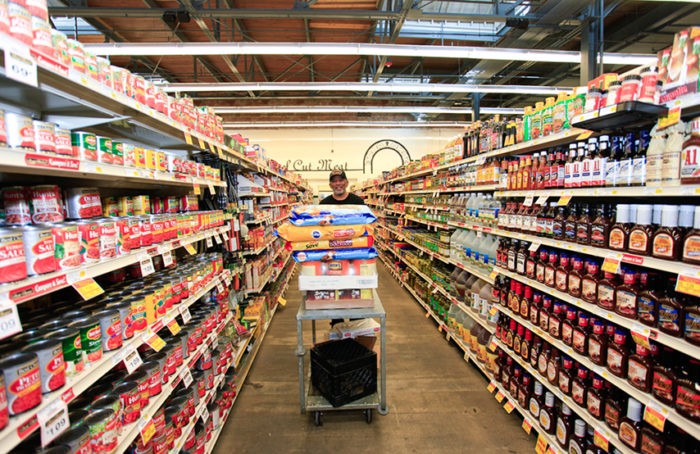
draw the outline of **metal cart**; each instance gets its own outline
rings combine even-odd
[[[300,402],[300,408],[302,415],[309,411],[314,411],[314,421],[315,425],[322,425],[321,416],[323,412],[343,410],[363,410],[368,424],[372,422],[372,412],[375,408],[382,415],[386,415],[388,411],[386,396],[386,314],[381,302],[375,290],[373,290],[374,307],[370,308],[346,309],[306,310],[304,300],[297,311],[297,347],[296,354],[298,358]],[[342,319],[380,318],[380,367],[378,379],[378,391],[374,393],[339,407],[334,407],[311,385],[310,374],[305,375],[304,357],[307,352],[303,345],[303,335],[302,320],[308,320],[312,321],[312,343],[316,344],[316,320]]]

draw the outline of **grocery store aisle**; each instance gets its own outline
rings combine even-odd
[[[477,369],[463,360],[461,350],[446,341],[444,335],[438,333],[434,321],[425,317],[425,311],[391,276],[382,264],[379,268],[380,297],[387,312],[387,394],[390,411],[385,417],[375,413],[373,423],[368,426],[361,412],[337,412],[324,415],[322,427],[316,427],[310,414],[302,415],[299,410],[297,359],[294,353],[296,342],[296,313],[300,300],[295,277],[291,279],[287,306],[277,312],[249,375],[216,446],[213,454],[282,453],[401,453],[416,452],[447,453],[479,452],[492,453],[514,453],[529,452],[534,449],[534,438],[529,438],[520,427],[521,421],[514,415],[508,415],[486,389],[487,382]],[[309,331],[304,338],[310,341],[310,322],[305,322]]]

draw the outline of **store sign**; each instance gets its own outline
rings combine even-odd
[[[294,160],[288,160],[285,164],[286,168],[298,172],[329,171],[338,169],[346,171],[350,170],[359,171],[362,169],[350,169],[347,161],[341,162],[335,162],[331,159],[321,159],[310,161],[306,161],[302,159],[298,159]]]

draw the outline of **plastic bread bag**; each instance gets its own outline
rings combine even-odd
[[[348,260],[367,260],[377,258],[377,251],[373,248],[358,248],[356,249],[319,250],[317,251],[296,251],[292,253],[294,260],[298,263],[302,263],[312,261],[325,261]]]
[[[291,210],[289,218],[290,222],[296,226],[353,225],[364,225],[374,223],[377,218],[369,207],[362,205],[306,205],[295,207]]]
[[[276,234],[286,240],[291,242],[298,241],[329,240],[342,240],[356,238],[367,235],[367,229],[365,225],[343,226],[305,226],[301,227],[295,226],[288,222],[285,222],[276,230]]]
[[[363,248],[373,247],[374,237],[370,235],[366,236],[344,240],[331,240],[286,242],[285,248],[290,251],[322,250],[329,249]]]

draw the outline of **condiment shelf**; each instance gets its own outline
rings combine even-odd
[[[245,294],[248,295],[262,292],[265,286],[270,282],[273,272],[275,268],[270,266],[270,270],[265,277],[261,278],[261,283],[258,288],[249,289],[245,290]],[[272,260],[273,262],[281,252],[286,249],[282,246],[276,253]],[[292,254],[290,253],[285,260],[284,265],[283,263],[282,269],[284,269],[290,258],[291,258]]]
[[[630,128],[648,126],[654,124],[660,116],[664,115],[668,112],[668,108],[663,105],[652,104],[639,101],[627,101],[614,105],[605,107],[579,115],[575,116],[571,119],[571,125],[575,127],[588,129],[597,131],[616,130],[624,128]]]
[[[147,425],[155,411],[160,408],[180,382],[185,371],[192,369],[197,360],[209,346],[210,343],[217,338],[219,333],[232,318],[231,311],[223,321],[217,328],[216,336],[211,336],[203,342],[193,353],[187,361],[183,361],[183,363],[172,376],[172,380],[167,386],[163,386],[161,393],[151,399],[146,409],[141,409],[141,417],[138,422],[132,423],[118,438],[118,445],[114,452],[116,454],[120,454],[126,451],[131,444],[140,433],[141,429]]]
[[[93,278],[141,261],[159,254],[162,254],[177,248],[186,246],[193,242],[201,240],[230,231],[229,225],[211,229],[192,235],[164,242],[161,244],[148,247],[143,247],[129,253],[103,262],[87,264],[72,269],[38,275],[30,278],[10,283],[4,284],[1,291],[7,294],[8,298],[15,303],[25,302],[39,296],[48,294],[71,285],[75,282],[89,278]]]
[[[387,226],[383,226],[388,230],[398,237],[400,239],[410,244],[415,247],[421,251],[421,255],[427,253],[430,257],[435,258],[445,263],[449,263],[449,259],[424,247],[419,245],[406,237],[406,236],[392,229]]]
[[[272,240],[267,243],[259,248],[255,250],[246,250],[242,251],[243,256],[244,255],[257,255],[261,253],[267,249],[277,238],[273,236]]]
[[[580,354],[564,343],[560,340],[554,338],[548,333],[537,327],[519,315],[514,314],[511,310],[500,305],[496,305],[499,311],[516,320],[526,328],[531,330],[535,334],[543,339],[548,343],[586,367],[635,399],[645,404],[653,402],[660,412],[667,416],[667,419],[683,430],[692,435],[697,439],[700,439],[700,425],[693,423],[678,413],[672,408],[658,401],[649,393],[645,393],[631,385],[624,379],[618,377],[611,373],[604,367],[595,364],[586,356]]]
[[[239,198],[246,197],[268,197],[272,194],[269,192],[239,192],[238,195]]]
[[[684,197],[690,195],[700,195],[700,185],[684,185],[682,186],[656,187],[652,186],[638,186],[624,187],[620,186],[612,187],[594,187],[586,188],[531,190],[513,191],[515,190],[497,191],[494,193],[494,197],[500,198],[521,197],[561,197],[565,196],[578,197]]]
[[[446,206],[435,206],[429,205],[431,206],[421,204],[405,203],[403,203],[403,206],[407,208],[412,208],[424,210],[435,211],[450,211],[452,207]]]
[[[527,362],[517,355],[513,354],[501,340],[494,337],[493,342],[524,368],[528,373],[563,402],[580,418],[584,420],[589,426],[594,428],[596,432],[602,435],[623,454],[634,454],[635,452],[629,448],[617,438],[616,434],[611,434],[609,429],[600,421],[596,419],[588,413],[587,409],[580,407],[573,399],[561,392],[559,388],[551,384],[547,378],[543,376]]]
[[[395,192],[383,192],[378,195],[390,196],[388,195],[397,195],[418,194],[429,193],[436,194],[440,193],[463,192],[471,192],[492,191],[497,189],[499,185],[476,185],[474,186],[444,187],[436,187],[414,190],[410,190]]]
[[[192,188],[194,184],[226,187],[226,182],[206,179],[188,175],[108,164],[60,156],[21,151],[0,146],[0,171],[12,173],[46,176],[51,176],[87,180],[91,181],[93,185],[123,187],[123,183],[130,182],[130,187],[179,186]]]
[[[671,336],[656,329],[641,324],[635,320],[618,315],[614,312],[603,309],[594,304],[587,302],[539,282],[503,268],[497,267],[497,272],[557,298],[557,299],[576,306],[599,317],[610,321],[629,330],[643,335],[658,343],[665,345],[672,348],[677,351],[682,352],[695,358],[700,358],[700,346],[696,346],[684,340],[683,338]]]

